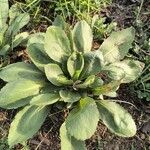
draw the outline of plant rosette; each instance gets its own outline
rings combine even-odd
[[[46,33],[36,33],[29,39],[27,48],[29,56],[33,63],[29,64],[22,62],[9,65],[0,71],[0,78],[8,83],[0,90],[0,107],[7,109],[15,109],[21,107],[23,107],[16,115],[10,127],[8,138],[9,147],[11,147],[18,143],[21,143],[32,137],[39,130],[45,119],[48,116],[51,106],[59,102],[64,102],[65,106],[69,108],[69,113],[60,129],[61,147],[62,150],[82,150],[86,149],[84,141],[92,136],[96,130],[97,125],[99,120],[105,124],[109,130],[119,136],[126,137],[133,137],[136,133],[136,126],[130,114],[125,109],[115,102],[110,99],[103,99],[103,95],[110,97],[116,97],[117,95],[116,91],[121,83],[126,83],[131,82],[139,76],[143,67],[141,63],[131,59],[125,58],[132,43],[133,42],[135,33],[133,28],[128,28],[117,32],[113,32],[102,44],[98,50],[92,51],[93,35],[90,26],[83,20],[77,23],[72,30],[63,25],[60,17],[55,20],[54,24],[47,29]],[[58,22],[60,23],[58,27]]]

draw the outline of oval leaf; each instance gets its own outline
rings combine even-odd
[[[71,51],[73,51],[73,44],[72,33],[70,25],[67,23],[65,21],[62,16],[58,15],[55,19],[53,23],[51,24],[54,26],[56,26],[60,28],[65,31],[66,34],[68,38],[70,43]]]
[[[60,90],[59,95],[60,93],[60,96],[64,102],[68,102],[72,103],[80,100],[81,96],[78,92],[66,90]]]
[[[122,81],[113,81],[107,84],[105,84],[101,86],[97,87],[93,89],[93,94],[96,95],[102,95],[100,94],[105,95],[107,95],[109,93],[114,92],[118,89],[121,82]]]
[[[0,72],[0,78],[7,82],[8,82],[20,79],[36,80],[41,80],[42,77],[44,81],[44,77],[45,78],[43,74],[43,73],[36,68],[33,64],[29,64],[22,62],[17,62],[19,63],[15,63],[7,66],[3,68],[2,69]]]
[[[65,59],[66,59],[66,56],[69,56],[71,52],[70,44],[67,36],[64,31],[60,28],[55,26],[52,26],[48,28],[46,34],[45,38],[45,42],[44,46],[47,54],[48,54],[50,58],[54,60],[54,61],[61,62]]]
[[[48,80],[53,84],[57,86],[68,85],[72,84],[73,82],[65,77],[60,67],[56,64],[49,64],[45,66],[45,72]]]
[[[114,32],[105,40],[104,41],[100,47],[100,51],[102,51],[104,57],[105,63],[112,63],[119,60],[123,59],[127,54],[132,45],[131,45],[133,41],[135,36],[135,32],[134,28],[130,27],[131,28],[124,29],[120,31]]]
[[[53,62],[49,57],[44,50],[44,34],[40,33],[37,34],[37,33],[33,35],[32,35],[28,42],[27,48],[29,56],[32,61],[40,70],[44,71],[44,66],[49,63]]]
[[[16,80],[12,82],[5,84],[7,85],[3,87],[0,92],[0,107],[5,108],[7,108],[7,105],[9,105],[16,102],[16,103],[21,100],[21,99],[26,98],[30,96],[35,95],[39,93],[41,88],[45,85],[45,82],[41,83],[43,82],[37,82],[29,80]]]
[[[114,80],[121,80],[125,77],[125,73],[123,69],[119,67],[115,66],[112,64],[104,67],[102,72],[104,72],[109,79]]]
[[[66,129],[66,127],[65,123],[63,123],[60,129],[60,133],[61,143],[61,150],[86,150],[85,144],[84,141],[80,141],[69,135]]]
[[[11,6],[9,10],[9,24],[13,21],[15,17],[19,15],[21,13],[21,9],[18,3],[16,3],[12,5]]]
[[[47,107],[29,106],[27,106],[19,112],[15,117],[15,118],[11,124],[8,137],[8,142],[10,147],[14,146],[16,144],[24,142],[30,138],[38,131],[45,120],[48,114],[48,110]]]
[[[12,37],[16,35],[20,30],[22,28],[29,22],[30,18],[29,14],[27,13],[22,13],[20,14],[13,19],[10,24],[7,31],[6,30],[5,39],[8,44],[10,42],[11,44],[12,40]]]
[[[57,16],[52,24],[54,25],[52,26],[56,26],[59,27],[63,30],[65,30],[65,29],[67,25],[62,16],[58,15]]]
[[[41,94],[37,96],[35,96],[35,97],[31,99],[30,104],[31,105],[45,106],[48,105],[52,104],[56,102],[60,99],[60,97],[58,93],[53,94],[51,93],[44,93],[46,94]]]
[[[101,52],[99,51],[95,51],[93,52],[94,51],[87,53],[84,55],[84,67],[79,78],[82,79],[83,79],[91,75],[95,75],[101,71],[103,64],[103,57]]]
[[[118,136],[127,137],[131,137],[135,135],[136,133],[136,126],[133,120],[131,115],[123,108],[118,104],[109,100],[101,100],[101,101],[97,103],[97,106],[100,114],[100,118],[103,122],[108,128],[110,131],[118,135]]]
[[[128,83],[133,81],[138,77],[139,77],[142,72],[143,68],[144,68],[144,64],[138,61],[126,59],[125,60],[118,62],[116,62],[112,64],[113,66],[121,68],[125,72],[125,76],[122,80],[121,82],[124,83]],[[119,74],[119,72],[116,72],[116,74]]]
[[[75,80],[77,80],[79,77],[82,70],[84,66],[84,59],[82,55],[79,53],[76,52],[72,53],[72,54],[69,58],[67,62],[67,64],[68,72],[69,72],[71,77]]]
[[[79,51],[82,52],[86,52],[84,53],[91,51],[92,45],[93,36],[92,31],[90,27],[86,21],[82,20],[83,21],[78,22],[75,26],[73,30],[73,40],[75,44],[75,48]]]
[[[93,135],[96,130],[97,124],[98,124],[99,116],[98,110],[96,104],[92,98],[87,97],[85,98],[80,100],[79,105],[69,113],[69,115],[66,120],[66,127],[69,134],[79,140],[85,140],[89,138]]]

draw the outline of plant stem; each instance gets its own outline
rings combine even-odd
[[[144,0],[141,0],[140,9],[139,7],[138,13],[136,17],[136,22],[139,18],[139,17],[141,10],[143,6]]]

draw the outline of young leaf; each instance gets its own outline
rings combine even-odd
[[[40,92],[41,86],[42,88],[45,84],[45,82],[41,83],[43,82],[37,82],[29,80],[16,80],[12,82],[5,84],[7,85],[3,87],[0,92],[0,107],[4,108],[8,105],[19,101],[24,98],[34,95],[38,94]]]
[[[15,39],[13,41],[13,45],[12,43],[13,48],[17,47],[17,46],[22,44],[27,43],[27,40],[29,36],[29,33],[27,32],[23,32],[15,36]]]
[[[49,64],[45,66],[45,73],[47,77],[48,80],[53,84],[57,86],[68,85],[72,84],[73,83],[72,80],[67,79],[64,75],[60,67],[56,64]]]
[[[12,41],[12,37],[16,35],[20,30],[22,28],[29,22],[30,18],[28,13],[23,13],[17,16],[16,17],[11,23],[8,28],[8,30],[7,30],[5,35],[5,39],[7,42],[11,42]]]
[[[128,83],[133,81],[138,77],[139,77],[142,72],[143,68],[144,68],[144,64],[138,61],[127,59],[124,60],[119,62],[116,62],[112,64],[113,66],[121,68],[125,73],[125,75],[121,82],[124,83]],[[119,71],[118,73],[116,69],[116,72],[117,76],[119,73]]]
[[[97,101],[97,106],[99,111],[100,117],[100,118],[103,122],[108,128],[110,131],[120,136],[127,137],[131,137],[135,135],[136,133],[136,126],[133,120],[131,115],[123,108],[118,104],[109,100],[102,100],[98,102]]]
[[[44,66],[49,63],[53,62],[46,53],[44,49],[44,34],[40,33],[35,33],[37,34],[31,35],[31,37],[28,42],[27,48],[29,56],[32,61],[40,70],[44,71]]]
[[[10,131],[9,129],[8,142],[10,147],[14,146],[16,144],[21,143],[32,137],[39,129],[45,120],[48,114],[48,110],[47,107],[31,106],[27,106],[19,112],[15,117],[15,118],[11,124]]]
[[[82,83],[75,85],[75,87],[81,89],[85,89],[89,87],[94,83],[95,79],[95,75],[92,75],[90,76]]]
[[[66,90],[60,90],[59,92],[60,96],[64,102],[68,102],[72,103],[80,100],[81,96],[78,92]]]
[[[58,15],[55,19],[53,23],[53,27],[54,26],[60,27],[63,31],[64,29],[65,31],[66,23],[63,18],[62,16]]]
[[[66,124],[64,123],[63,123],[60,129],[60,133],[61,145],[61,150],[86,150],[85,144],[84,141],[81,141],[76,139],[70,135],[68,133],[66,128]]]
[[[103,64],[103,57],[101,52],[99,51],[91,51],[93,52],[86,53],[84,56],[84,67],[79,78],[82,79],[83,79],[91,75],[95,75],[101,71]]]
[[[135,32],[134,28],[130,27],[131,28],[124,29],[120,31],[114,32],[105,40],[104,41],[100,47],[100,51],[102,51],[104,57],[104,61],[107,63],[112,63],[119,60],[123,59],[127,54],[129,50],[130,47],[131,49],[131,45],[133,41],[135,36]]]
[[[86,52],[90,52],[92,47],[92,42],[93,38],[92,31],[90,27],[87,23],[87,22],[83,20],[79,22],[75,25],[75,26],[73,30],[73,40],[75,44],[75,47],[78,51],[86,53]]]
[[[117,90],[121,82],[122,81],[113,81],[107,84],[105,84],[94,89],[93,88],[93,93],[94,95],[98,95],[102,94],[103,95],[107,95],[107,93],[114,92]]]
[[[96,104],[92,98],[88,97],[81,99],[78,106],[69,113],[69,115],[66,120],[66,127],[69,134],[79,140],[85,140],[89,138],[93,135],[96,130],[97,124],[98,124],[99,116],[98,110]]]
[[[8,11],[9,9],[8,0],[1,0],[0,3],[1,3],[0,6],[0,29],[1,31],[4,25],[5,27],[6,22],[8,18]]]
[[[20,10],[19,6],[18,3],[14,4],[10,7],[9,12],[9,25],[16,17],[17,16],[21,14],[21,8]]]
[[[30,20],[30,17],[28,13],[22,13],[17,16],[16,17],[11,23],[10,25],[10,29],[9,27],[8,30],[11,29],[9,30],[13,33],[11,34],[14,35],[18,33],[20,29],[24,27],[26,25],[27,25]]]
[[[44,77],[42,72],[37,69],[33,64],[28,64],[23,62],[19,62],[17,63],[11,64],[3,68],[2,69],[0,72],[0,78],[7,82],[8,82],[20,79],[35,80],[41,80],[42,77],[44,81],[45,78],[46,77]]]
[[[62,63],[61,62],[67,57],[65,56],[69,56],[71,52],[70,44],[67,36],[64,31],[60,28],[55,26],[52,26],[48,28],[46,34],[45,39],[45,43],[44,45],[46,53],[50,56],[49,57],[55,61]]]
[[[51,93],[44,93],[46,94],[41,94],[37,96],[35,96],[35,97],[31,99],[30,104],[31,105],[45,106],[48,105],[52,104],[56,102],[60,99],[60,97],[58,93],[53,94]]]
[[[82,70],[84,66],[84,60],[83,56],[79,53],[76,52],[72,53],[72,54],[69,58],[67,62],[67,66],[68,72],[69,72],[71,77],[75,80],[77,80],[79,77]]]

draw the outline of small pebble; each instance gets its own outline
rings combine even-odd
[[[141,139],[145,139],[145,134],[141,134]]]

